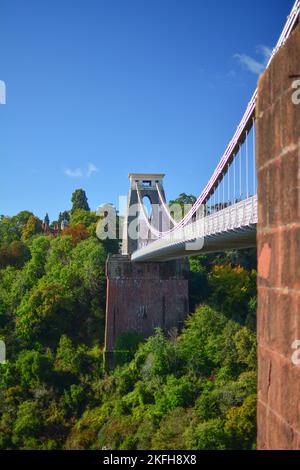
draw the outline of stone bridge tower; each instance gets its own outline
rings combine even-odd
[[[151,214],[148,214],[153,226],[163,231],[168,228],[168,224],[164,216],[159,195],[157,188],[158,186],[164,201],[165,201],[165,196],[163,186],[163,182],[164,174],[138,174],[133,173],[129,174],[130,186],[128,197],[127,213],[126,213],[123,226],[124,228],[123,236],[122,253],[124,255],[133,253],[139,246],[139,239],[132,236],[137,233],[135,229],[139,228],[142,235],[146,238],[151,235],[145,228],[141,230],[142,219],[138,220],[139,207],[138,200],[138,189],[142,200],[146,198],[148,199],[151,205]]]
[[[157,186],[164,201],[163,178],[165,174],[129,174],[130,188],[128,198],[127,214],[125,214],[123,235],[122,254],[109,256],[106,264],[107,292],[105,343],[105,363],[107,367],[112,367],[116,362],[116,357],[125,353],[119,349],[119,339],[129,333],[135,333],[142,337],[147,337],[154,333],[155,328],[160,327],[166,334],[174,327],[180,328],[189,312],[188,293],[188,263],[187,259],[162,262],[147,262],[139,263],[131,261],[131,254],[138,248],[140,240],[136,235],[135,227],[142,223],[138,219],[138,190],[142,200],[147,196],[151,205],[151,223],[160,230],[167,228],[167,222],[164,217]]]

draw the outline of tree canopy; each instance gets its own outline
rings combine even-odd
[[[84,192],[74,198],[69,227],[55,233],[41,231],[39,218],[30,212],[23,211],[13,217],[0,216],[0,340],[6,341],[7,361],[0,365],[0,449],[164,449],[255,449],[256,377],[256,339],[255,334],[256,286],[255,252],[249,250],[190,258],[190,314],[183,329],[164,332],[158,328],[146,341],[134,330],[119,336],[117,341],[116,368],[105,372],[103,364],[106,292],[105,262],[109,252],[117,253],[118,241],[99,241],[95,234],[97,216],[89,210]],[[186,195],[180,195],[179,201],[186,200]],[[62,210],[60,217],[68,218]]]
[[[84,190],[82,189],[77,189],[73,192],[72,197],[72,207],[71,212],[72,214],[75,210],[82,209],[86,211],[90,211],[86,194]]]

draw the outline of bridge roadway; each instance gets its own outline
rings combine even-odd
[[[152,261],[164,261],[213,252],[223,251],[234,248],[246,248],[256,246],[257,204],[257,194],[227,207],[214,213],[201,218],[174,232],[165,237],[147,241],[140,243],[140,247],[131,255],[131,260],[135,262]]]

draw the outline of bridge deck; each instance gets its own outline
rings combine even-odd
[[[243,248],[255,246],[256,242],[257,206],[257,194],[237,203],[229,206],[224,209],[195,221],[191,223],[172,234],[167,237],[163,237],[149,242],[134,252],[131,257],[132,261],[162,261],[211,252],[223,251],[234,248]]]

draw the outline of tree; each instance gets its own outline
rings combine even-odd
[[[115,347],[116,357],[118,363],[123,363],[127,361],[132,360],[134,356],[134,354],[137,350],[139,345],[142,341],[143,337],[134,331],[129,331],[122,334],[117,338]]]
[[[70,221],[71,225],[83,224],[87,228],[93,224],[96,231],[96,227],[95,225],[98,220],[98,218],[95,213],[95,212],[88,211],[83,209],[77,209],[72,212],[72,215]]]
[[[65,220],[70,221],[70,215],[69,211],[65,211],[67,210],[64,211],[59,213],[59,215],[57,223],[59,226],[60,228],[61,223]]]
[[[21,381],[24,386],[29,386],[34,389],[36,387],[42,382],[49,380],[51,376],[51,367],[52,365],[49,357],[46,356],[37,351],[33,350],[27,351],[22,351],[19,356],[16,362],[16,367],[21,377]]]
[[[190,378],[188,376],[184,375],[178,378],[173,375],[168,375],[166,379],[166,383],[161,389],[155,393],[156,408],[158,412],[162,415],[179,407],[183,407],[187,408],[189,405],[193,405],[196,395],[196,389]]]
[[[29,218],[33,216],[33,213],[28,211],[21,211],[16,215],[12,217],[1,215],[0,218],[0,244],[5,243],[10,243],[14,241],[20,240],[24,226],[28,223]]]
[[[184,433],[190,423],[191,417],[189,411],[183,408],[178,407],[165,415],[162,419],[158,431],[154,435],[152,439],[151,448],[157,450],[173,450],[186,449],[184,438]]]
[[[50,245],[49,238],[43,235],[39,235],[41,236],[36,237],[30,241],[30,250],[31,258],[28,263],[26,263],[22,272],[22,289],[24,295],[24,290],[32,288],[45,273],[45,265],[48,253],[49,245]]]
[[[51,240],[50,245],[50,249],[47,258],[46,265],[46,269],[47,273],[53,270],[57,270],[61,268],[61,266],[68,265],[70,262],[72,254],[73,242],[71,236],[66,236],[64,232],[64,236],[60,236],[55,238]]]
[[[70,415],[75,414],[76,417],[81,414],[84,408],[84,403],[86,400],[86,396],[84,388],[82,385],[78,385],[72,384],[69,390],[65,390],[63,399],[62,400],[61,405],[65,413],[69,413]]]
[[[252,449],[254,444],[256,435],[256,426],[255,422],[256,412],[256,403],[257,399],[256,394],[248,396],[240,407],[236,407],[232,408],[227,412],[225,426],[225,430],[232,440],[231,446],[235,449]]]
[[[195,427],[193,422],[187,433],[188,438],[187,440],[188,448],[199,450],[225,450],[227,447],[227,441],[226,434],[224,431],[224,424],[221,418],[216,418],[201,423]]]
[[[21,241],[13,241],[13,243],[0,245],[0,269],[10,265],[15,266],[19,268],[23,266],[23,265],[30,257],[30,253],[28,247]]]
[[[73,246],[75,246],[81,241],[86,239],[90,236],[86,228],[83,224],[77,224],[77,225],[69,227],[68,227],[63,231],[63,235],[66,236],[72,236]]]
[[[56,352],[55,367],[58,370],[71,373],[77,372],[75,368],[76,354],[75,348],[73,346],[71,339],[66,336],[67,335],[62,335],[60,339],[58,347]]]
[[[197,198],[193,195],[188,195],[185,193],[181,193],[175,200],[171,200],[169,201],[169,205],[175,204],[186,205],[192,205],[196,202]]]
[[[116,337],[116,349],[128,355],[113,371],[103,371],[103,352],[106,284],[105,263],[108,252],[117,240],[98,240],[95,235],[96,214],[81,207],[60,214],[60,218],[71,220],[68,228],[55,236],[37,235],[38,222],[32,212],[24,211],[12,217],[0,217],[0,339],[6,343],[7,361],[0,366],[0,449],[93,449],[98,448],[121,449],[250,449],[255,447],[256,383],[256,341],[254,325],[256,308],[255,274],[255,253],[248,251],[203,255],[190,258],[190,304],[199,305],[186,321],[185,327],[181,332],[156,330],[153,336],[144,341],[137,333],[130,332]],[[188,195],[180,194],[179,203],[193,202]]]
[[[183,331],[178,340],[178,348],[181,356],[188,368],[198,374],[204,376],[210,376],[215,367],[222,364],[224,360],[223,347],[223,342],[222,333],[228,321],[225,316],[207,306],[202,306],[195,311],[194,315],[190,316],[186,323],[187,327]]]
[[[189,297],[190,311],[195,311],[195,307],[208,298],[209,291],[208,284],[208,273],[200,255],[195,257],[190,257],[189,260],[190,273],[189,274]]]
[[[254,271],[249,272],[239,266],[237,267],[233,267],[229,264],[222,266],[214,266],[209,276],[209,284],[211,291],[210,300],[214,306],[218,306],[227,316],[242,324],[244,324],[248,315],[248,305],[251,298],[256,295],[256,272]]]
[[[32,212],[24,210],[25,211],[20,211],[17,215],[13,217],[14,222],[22,229],[26,224],[29,218],[34,215]]]
[[[188,195],[184,193],[181,193],[178,198],[174,200],[170,200],[168,204],[171,214],[176,221],[178,221],[182,219],[188,212],[194,204],[196,200],[196,197],[192,195]]]
[[[72,318],[76,317],[75,298],[69,287],[64,285],[59,280],[55,281],[45,275],[32,290],[23,297],[17,312],[17,321],[16,323],[17,333],[20,337],[30,341],[37,339],[47,345],[52,345],[57,343],[61,334],[69,332],[72,328]]]
[[[73,192],[72,197],[72,206],[71,213],[78,209],[83,209],[87,211],[90,211],[86,194],[84,190],[82,189],[77,189]]]
[[[14,426],[15,439],[17,442],[20,441],[22,442],[24,438],[33,436],[37,438],[41,425],[41,418],[38,411],[37,404],[31,401],[26,401],[21,403],[19,407],[16,420]]]
[[[42,226],[41,222],[38,218],[38,217],[31,215],[23,228],[22,233],[22,238],[23,240],[27,240],[29,238],[34,235],[42,232]]]

